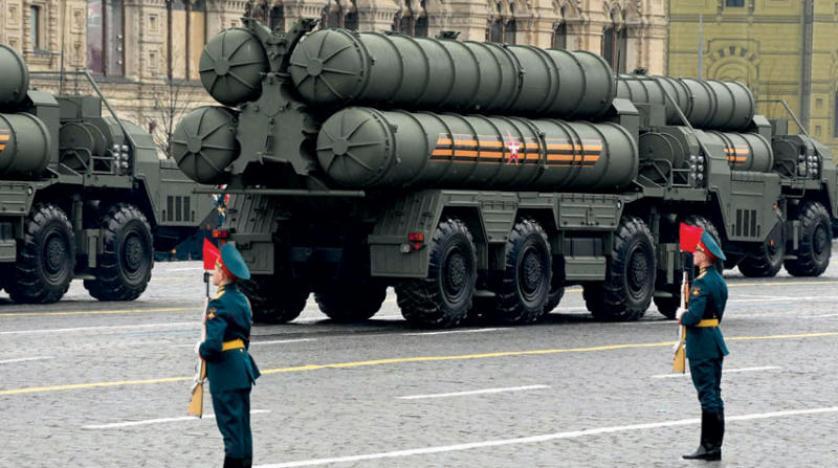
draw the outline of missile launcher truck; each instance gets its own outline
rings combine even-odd
[[[24,303],[46,303],[58,301],[66,292],[72,279],[83,279],[86,288],[95,299],[124,301],[136,299],[144,292],[151,275],[154,250],[170,250],[182,240],[195,232],[198,224],[212,209],[211,197],[192,193],[198,185],[184,176],[173,161],[160,161],[151,136],[136,125],[119,119],[88,73],[68,73],[86,81],[95,95],[55,95],[29,88],[30,74],[24,60],[12,49],[0,43],[0,69],[4,72],[0,85],[0,284],[14,301]]]
[[[337,321],[365,320],[379,311],[389,286],[394,287],[402,314],[413,326],[452,327],[473,315],[508,324],[532,323],[557,306],[567,285],[581,285],[588,310],[601,320],[638,320],[653,302],[662,314],[672,319],[678,306],[685,264],[678,250],[679,222],[699,224],[719,238],[729,260],[747,276],[773,276],[783,267],[794,276],[819,276],[830,262],[832,223],[838,218],[836,168],[828,149],[807,136],[781,133],[759,114],[751,91],[740,83],[632,75],[616,76],[600,57],[584,52],[330,29],[314,31],[315,22],[303,20],[286,33],[275,32],[247,17],[241,28],[228,29],[209,41],[199,62],[203,86],[221,106],[199,108],[186,116],[175,131],[173,155],[184,173],[199,183],[225,184],[231,197],[221,236],[234,240],[251,268],[254,280],[244,284],[258,321],[286,322],[299,316],[311,291],[324,314]]]

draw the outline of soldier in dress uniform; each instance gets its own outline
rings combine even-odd
[[[677,318],[686,328],[686,353],[693,383],[697,391],[702,410],[700,445],[694,453],[682,456],[686,459],[705,460],[720,460],[724,429],[724,410],[720,387],[724,355],[729,355],[719,324],[723,316],[728,295],[727,286],[721,273],[715,266],[717,261],[725,260],[725,256],[720,246],[705,229],[693,255],[693,264],[701,270],[691,286],[688,310],[680,309]]]
[[[251,307],[246,297],[237,286],[237,281],[250,279],[249,269],[237,249],[232,244],[224,244],[212,276],[213,285],[217,287],[217,294],[209,303],[205,316],[206,338],[199,346],[199,354],[206,361],[208,378],[217,425],[223,437],[225,454],[224,467],[250,467],[252,463],[252,440],[250,424],[250,395],[252,386],[260,374],[258,368],[248,352],[252,319]]]

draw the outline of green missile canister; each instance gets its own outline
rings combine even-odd
[[[665,106],[667,123],[671,125],[683,125],[677,111],[666,98],[664,93],[668,93],[692,125],[698,128],[725,131],[742,131],[749,128],[755,113],[755,100],[750,90],[741,83],[729,81],[701,80],[687,78],[679,79],[664,77],[652,77],[641,75],[619,75],[617,96],[631,100],[634,104],[657,104]]]
[[[19,176],[27,177],[37,175],[44,171],[49,162],[51,150],[51,141],[49,132],[45,124],[36,116],[26,113],[0,114],[0,177],[5,178]]]
[[[264,49],[260,41],[246,29],[233,28],[221,32],[210,40],[205,47],[200,58],[199,67],[202,85],[213,98],[224,105],[235,106],[258,98],[261,93],[262,74],[268,70],[268,60]]]
[[[529,120],[525,118],[381,111],[372,108],[352,107],[336,113],[323,124],[317,140],[317,158],[324,172],[341,186],[355,188],[458,188],[554,191],[567,190],[590,191],[617,191],[629,185],[637,174],[639,164],[637,147],[630,133],[615,123],[568,122],[557,120]]]
[[[236,138],[237,122],[236,114],[232,110],[222,107],[201,107],[187,114],[178,124],[172,138],[172,155],[181,170],[190,178],[201,183],[221,183],[225,181],[225,170],[238,156],[240,151],[238,142]]]
[[[29,75],[27,66],[19,54],[13,49],[3,44],[0,44],[0,70],[2,70],[2,80],[0,80],[0,111],[10,111],[25,99],[29,85]]]
[[[724,155],[727,159],[731,169],[740,171],[763,172],[770,172],[774,165],[774,156],[771,143],[759,134],[749,133],[737,133],[713,131],[706,131],[705,134],[712,140],[723,146],[724,150]]]
[[[612,70],[600,56],[583,51],[547,50],[535,47],[409,37],[401,34],[356,33],[340,29],[313,32],[297,45],[292,54],[289,70],[297,91],[308,104],[338,107],[353,104],[371,105],[375,107],[458,111],[462,113],[501,114],[571,118],[591,118],[606,113],[616,94],[616,82]]]

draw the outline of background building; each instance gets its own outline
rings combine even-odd
[[[462,40],[487,41],[587,50],[602,54],[620,71],[629,71],[642,67],[659,74],[664,72],[667,28],[665,0],[357,0],[299,0],[295,1],[261,0],[253,2],[253,15],[280,29],[300,17],[320,17],[323,25],[344,27],[361,31],[397,31],[417,37],[433,37],[443,30],[458,31]]]
[[[766,101],[785,100],[798,116],[811,135],[838,151],[838,5],[838,1],[830,0],[670,0],[669,72],[677,76],[696,76],[701,72],[705,78],[738,80],[746,83],[755,91],[760,112],[771,117],[788,117],[781,105]]]
[[[342,27],[362,31],[396,31],[415,36],[434,36],[444,30],[460,31],[460,39],[583,49],[604,55],[617,71],[629,71],[640,67],[659,74],[665,71],[667,28],[664,0],[277,0],[241,1],[219,0],[0,0],[0,41],[22,52],[32,71],[90,70],[121,117],[153,129],[161,148],[166,149],[169,135],[182,115],[196,106],[214,103],[199,84],[198,61],[205,42],[223,29],[236,26],[246,10],[281,31],[299,18],[320,18],[322,26]],[[33,85],[52,91],[85,87],[73,78],[34,76]]]

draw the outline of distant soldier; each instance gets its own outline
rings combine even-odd
[[[723,316],[728,294],[727,287],[723,277],[715,265],[717,261],[725,260],[725,256],[719,245],[708,232],[704,231],[693,255],[693,262],[701,271],[691,286],[688,310],[680,309],[677,315],[678,320],[686,327],[686,353],[693,382],[697,391],[702,410],[700,447],[693,453],[682,457],[686,459],[707,460],[720,460],[724,431],[724,410],[720,387],[724,355],[729,355],[719,324]]]
[[[252,319],[252,312],[247,298],[237,287],[237,281],[250,279],[250,273],[242,257],[233,245],[225,244],[222,248],[212,276],[212,284],[218,288],[216,296],[209,302],[205,316],[206,338],[199,346],[199,354],[207,362],[207,373],[217,425],[223,437],[225,454],[224,467],[250,467],[252,463],[252,440],[250,424],[250,395],[252,386],[261,373],[247,351],[249,344]]]

